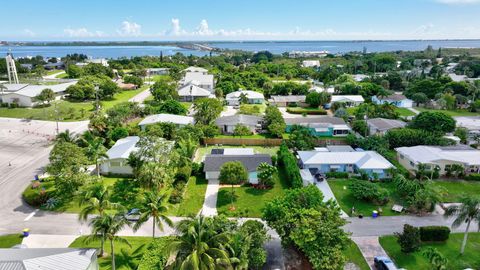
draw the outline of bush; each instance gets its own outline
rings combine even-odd
[[[421,242],[420,235],[420,230],[416,227],[412,226],[408,224],[404,224],[404,228],[402,233],[395,233],[396,237],[397,237],[397,241],[400,246],[403,253],[409,253],[417,251],[420,247]]]
[[[187,182],[190,177],[192,172],[192,168],[189,166],[186,166],[178,168],[177,172],[175,176],[175,182]]]
[[[192,175],[197,176],[201,176],[203,174],[203,170],[204,164],[203,162],[199,163],[192,163],[192,171]]]
[[[49,199],[51,194],[54,189],[53,187],[54,183],[53,181],[41,183],[37,181],[36,181],[27,187],[27,189],[23,192],[22,196],[26,203],[34,207],[39,207],[43,205]]]
[[[296,108],[288,107],[287,110],[288,113],[297,114],[317,115],[327,115],[327,112],[323,109],[312,109]]]
[[[425,227],[420,227],[420,235],[421,241],[427,242],[436,241],[440,241],[444,242],[444,241],[448,240],[450,233],[451,232],[449,227],[445,226],[423,226]]]
[[[326,173],[327,178],[336,178],[340,179],[341,178],[345,179],[349,178],[349,174],[346,172],[330,172]]]
[[[473,173],[468,175],[467,175],[465,179],[467,180],[474,181],[480,181],[480,173]]]
[[[349,187],[352,193],[355,198],[361,200],[374,203],[380,205],[384,205],[389,201],[388,195],[389,195],[387,190],[378,186],[377,184],[363,180],[353,180],[349,183]]]
[[[162,269],[164,268],[168,260],[169,255],[168,244],[174,240],[173,237],[163,237],[155,239],[149,246],[147,250],[143,252],[143,255],[139,262],[138,269],[139,270]]]
[[[301,177],[299,168],[298,168],[295,156],[291,153],[286,145],[282,144],[278,153],[278,166],[280,170],[284,169],[288,183],[289,187],[294,188],[299,188],[303,187],[303,181]]]

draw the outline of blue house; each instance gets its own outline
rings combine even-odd
[[[314,136],[321,137],[338,137],[347,136],[351,130],[349,126],[345,122],[342,118],[327,116],[318,116],[316,117],[303,117],[289,118],[285,118],[286,126],[286,131],[287,133],[291,132],[292,128],[296,125],[302,126],[308,128]]]
[[[412,108],[413,106],[413,101],[405,97],[404,95],[400,94],[393,94],[385,97],[381,97],[373,96],[371,101],[378,105],[380,105],[386,103],[392,104],[400,108]]]

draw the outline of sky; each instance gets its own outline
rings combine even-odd
[[[68,0],[17,0],[2,2],[2,9],[11,11],[2,13],[2,20],[0,28],[0,40],[17,41],[132,41],[231,40],[384,40],[407,39],[480,39],[480,0],[286,0],[133,0]]]

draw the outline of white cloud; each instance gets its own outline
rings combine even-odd
[[[123,21],[122,24],[121,29],[117,30],[117,33],[122,36],[140,36],[141,34],[141,25],[138,24],[134,22],[128,21]]]
[[[197,34],[200,35],[210,35],[215,34],[209,28],[207,20],[203,19],[200,23],[200,24],[197,30]]]
[[[412,32],[411,34],[415,36],[420,36],[424,35],[433,34],[435,33],[435,27],[432,23],[428,23],[420,26],[413,31]]]
[[[36,35],[36,33],[29,29],[24,29],[23,32],[26,36],[33,37],[37,36]]]
[[[480,0],[437,0],[435,1],[441,3],[446,4],[475,4],[480,3]]]
[[[180,20],[176,18],[172,18],[171,21],[171,29],[165,33],[169,35],[178,36],[186,33],[181,29],[180,22]]]
[[[100,37],[104,36],[103,32],[99,31],[91,32],[86,29],[87,28],[81,27],[83,28],[72,29],[74,28],[68,28],[64,29],[64,32],[67,36],[75,38],[83,38]]]

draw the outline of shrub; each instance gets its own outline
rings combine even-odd
[[[178,168],[177,172],[175,176],[175,182],[187,182],[190,177],[192,172],[192,168],[189,166],[186,166]]]
[[[404,228],[402,233],[395,233],[396,237],[397,237],[397,241],[400,246],[403,253],[409,253],[417,251],[420,247],[421,242],[420,235],[420,230],[416,227],[412,226],[408,224],[404,224]]]
[[[278,153],[277,160],[278,158],[278,166],[280,170],[283,169],[286,175],[287,180],[290,187],[295,188],[301,188],[303,185],[303,181],[301,177],[299,169],[295,158],[293,154],[289,151],[288,147],[284,144],[282,144]]]
[[[147,250],[143,252],[143,255],[139,262],[138,269],[139,270],[162,269],[164,268],[168,260],[169,255],[168,244],[175,239],[172,237],[163,237],[155,239],[149,246]]]
[[[327,115],[327,112],[323,109],[312,109],[296,108],[288,107],[287,110],[287,112],[294,114],[299,114],[316,115]]]
[[[346,172],[330,172],[326,173],[327,178],[349,178],[349,174]]]
[[[389,201],[388,195],[389,195],[387,190],[378,186],[378,185],[371,182],[366,181],[362,180],[353,180],[349,183],[349,187],[352,193],[355,198],[361,200],[374,203],[380,205],[384,205]]]
[[[192,169],[192,175],[197,176],[201,176],[203,174],[203,170],[204,164],[203,162],[199,163],[192,163],[191,167]]]
[[[473,173],[471,174],[467,176],[466,175],[466,180],[476,181],[480,181],[480,173]]]
[[[423,226],[425,227],[420,227],[420,235],[421,241],[427,242],[434,241],[440,241],[444,242],[444,241],[448,240],[450,233],[451,232],[449,227],[445,226]]]
[[[22,196],[26,203],[30,205],[30,206],[39,207],[48,201],[47,200],[52,196],[50,196],[53,190],[53,185],[54,185],[53,181],[41,183],[37,181],[32,183],[32,185],[29,185],[25,191],[23,192]]]

